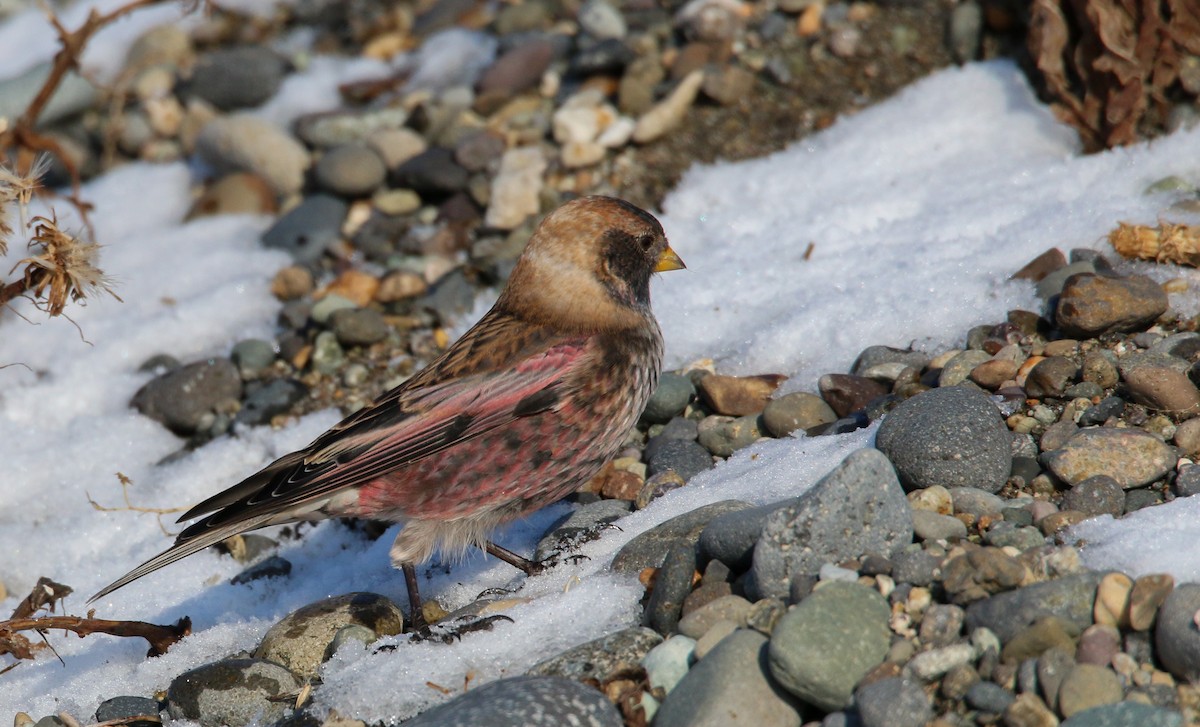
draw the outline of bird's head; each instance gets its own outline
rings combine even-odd
[[[626,328],[636,325],[650,315],[649,279],[653,273],[684,268],[684,264],[668,244],[661,225],[652,215],[625,201],[611,197],[589,196],[567,202],[547,216],[535,231],[513,271],[500,303],[515,312],[567,326],[598,330]]]

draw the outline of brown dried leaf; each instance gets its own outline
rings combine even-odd
[[[1109,241],[1117,252],[1126,258],[1146,260],[1200,267],[1200,226],[1180,225],[1164,222],[1156,228],[1142,225],[1133,225],[1122,222],[1109,235]]]

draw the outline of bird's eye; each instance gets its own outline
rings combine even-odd
[[[643,251],[650,251],[654,244],[654,238],[650,235],[643,235],[638,238],[638,242]]]

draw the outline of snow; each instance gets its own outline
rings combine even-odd
[[[868,344],[916,345],[932,352],[957,347],[969,326],[1002,321],[1007,309],[1038,307],[1031,285],[1006,281],[1011,272],[1050,246],[1107,248],[1103,237],[1120,220],[1154,224],[1175,198],[1142,194],[1148,184],[1173,173],[1200,183],[1200,130],[1180,132],[1147,144],[1086,157],[1008,63],[988,63],[946,70],[767,159],[693,169],[665,201],[664,227],[689,270],[662,276],[653,290],[672,368],[711,356],[722,373],[788,373],[788,389],[814,390],[819,374],[843,371]],[[130,479],[129,499],[142,508],[185,508],[310,440],[339,419],[333,410],[310,415],[279,430],[251,428],[156,465],[182,442],[127,407],[134,392],[153,375],[137,368],[156,353],[186,360],[227,353],[238,339],[271,336],[279,304],[268,293],[269,279],[288,259],[257,244],[266,218],[230,217],[185,222],[191,170],[184,165],[132,164],[86,186],[106,271],[118,279],[122,303],[103,297],[69,311],[74,322],[4,315],[0,328],[0,401],[0,580],[9,592],[0,609],[10,611],[42,575],[74,587],[67,611],[82,615],[86,596],[170,543],[155,514],[94,509],[122,504],[118,472]],[[508,566],[477,554],[449,568],[437,562],[421,570],[423,593],[454,609],[488,588],[523,586],[514,596],[529,600],[506,611],[514,620],[451,645],[403,643],[388,653],[343,648],[322,670],[316,708],[370,721],[401,718],[444,699],[464,686],[522,671],[542,658],[637,621],[641,586],[605,567],[618,548],[647,527],[705,504],[733,498],[760,504],[802,492],[849,453],[873,440],[872,430],[833,437],[762,441],[626,519],[581,550],[587,559],[526,580]],[[97,616],[171,623],[188,614],[195,632],[163,657],[146,660],[140,640],[50,634],[56,653],[0,675],[0,715],[69,712],[87,721],[101,700],[122,694],[151,695],[186,669],[250,648],[282,615],[327,595],[372,590],[405,604],[403,581],[386,555],[396,529],[374,542],[338,523],[322,523],[279,549],[293,565],[291,576],[234,587],[227,581],[243,568],[231,559],[204,551],[94,603]],[[1078,527],[1088,565],[1197,578],[1198,501],[1180,500],[1118,520],[1095,520]],[[260,112],[282,121],[336,102],[335,82],[376,68],[315,58],[312,97],[294,82]],[[0,67],[10,74],[53,50],[46,29],[19,15],[0,26]],[[525,554],[569,506],[559,503],[499,533],[499,543]],[[97,57],[117,58],[132,33],[98,41]],[[1139,266],[1161,279],[1194,274],[1171,267]],[[424,78],[439,84],[441,55],[430,53]],[[1193,311],[1196,296],[1173,295],[1173,305]],[[6,272],[22,253],[14,249],[0,265]]]

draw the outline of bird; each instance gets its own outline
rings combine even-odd
[[[491,530],[561,499],[595,476],[620,448],[657,385],[664,353],[663,335],[649,305],[652,274],[685,268],[653,214],[616,197],[586,196],[566,202],[546,216],[536,228],[493,307],[441,355],[409,379],[335,425],[304,448],[285,455],[235,485],[195,505],[179,518],[180,523],[200,517],[181,532],[172,546],[95,593],[89,603],[163,567],[232,536],[268,526],[338,517],[365,518],[403,524],[390,550],[391,563],[404,572],[412,624],[424,624],[415,568],[438,552],[455,554],[476,546],[532,575],[542,566],[489,541]]]

